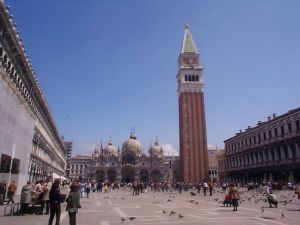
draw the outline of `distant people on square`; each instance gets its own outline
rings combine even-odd
[[[55,215],[56,219],[55,225],[59,225],[60,221],[61,209],[61,203],[60,186],[60,179],[56,179],[52,185],[49,193],[50,207],[50,215],[48,225],[52,225],[54,217]]]
[[[5,198],[6,189],[6,185],[5,181],[4,181],[0,183],[0,205],[3,205]]]
[[[299,195],[298,196],[298,199],[300,199],[300,184],[299,182],[295,188],[295,194]]]
[[[102,182],[98,182],[96,188],[97,186],[97,192],[102,192],[103,185]]]
[[[85,190],[87,199],[88,197],[89,199],[89,195],[91,188],[89,184],[90,183],[86,183]]]
[[[34,214],[39,214],[40,211],[33,211],[36,203],[37,196],[40,196],[37,202],[41,202],[41,214],[50,214],[48,225],[52,224],[55,216],[55,225],[59,225],[60,221],[62,196],[64,192],[62,191],[70,188],[70,193],[68,194],[66,211],[68,212],[70,225],[75,225],[78,208],[81,208],[80,203],[80,197],[90,198],[90,192],[99,192],[102,187],[105,194],[108,194],[110,190],[113,191],[121,187],[124,190],[132,191],[132,195],[137,196],[151,190],[154,192],[163,192],[176,191],[181,194],[183,188],[185,192],[196,190],[200,195],[202,188],[205,197],[208,190],[211,197],[214,191],[214,187],[223,190],[227,190],[227,186],[229,186],[229,190],[225,193],[224,200],[219,202],[226,206],[233,206],[233,211],[237,211],[239,204],[240,195],[237,185],[225,183],[214,183],[211,181],[206,182],[190,183],[176,182],[172,183],[168,182],[160,182],[158,179],[148,183],[137,180],[131,183],[105,182],[83,182],[73,181],[69,187],[69,182],[63,182],[61,186],[61,179],[56,179],[52,185],[51,179],[49,179],[36,181],[34,187],[29,180],[21,189],[21,200],[20,215],[36,213]],[[266,194],[266,200],[270,207],[278,207],[279,201],[277,197],[272,191],[273,182],[264,182],[260,184],[252,182],[250,183],[241,184],[241,187],[251,187],[249,191],[252,192],[252,188],[260,190],[262,194]],[[15,181],[12,181],[7,189],[7,194],[8,200],[7,204],[14,203],[14,196],[17,190],[17,185]],[[292,187],[300,200],[300,184]],[[0,196],[4,196],[5,192],[4,182],[0,182]],[[286,182],[285,186],[290,192],[291,190]],[[215,193],[220,193],[220,191],[216,189]],[[92,193],[93,197],[97,193]]]
[[[211,182],[209,182],[208,185],[210,196],[212,196],[213,188],[213,183]]]
[[[13,205],[14,203],[14,196],[16,192],[17,188],[17,186],[16,181],[13,180],[10,185],[9,185],[7,194],[8,200],[7,204],[9,204],[11,201]]]
[[[78,208],[81,208],[80,201],[79,185],[78,185],[76,181],[76,183],[72,183],[72,184],[70,187],[70,192],[66,200],[67,204],[66,211],[68,211],[69,217],[69,224],[72,225],[76,225],[76,215],[78,211]]]
[[[84,198],[85,196],[85,188],[84,184],[81,184],[80,191],[81,197]]]
[[[208,184],[205,182],[204,181],[203,188],[204,196],[206,196],[206,193],[208,188]]]
[[[300,201],[300,182],[296,185],[295,190],[295,195],[296,193],[298,198]],[[298,210],[300,211],[300,207]]]
[[[107,194],[109,190],[108,185],[109,184],[105,184],[104,187],[104,193]]]

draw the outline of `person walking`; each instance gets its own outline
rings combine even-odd
[[[295,188],[295,195],[296,193],[298,198],[300,201],[300,184],[299,182]],[[300,212],[300,209],[298,209],[299,210]]]
[[[89,183],[86,183],[85,191],[86,193],[86,198],[89,198],[89,194],[91,189]]]
[[[13,180],[9,186],[8,189],[7,195],[8,199],[8,203],[7,203],[8,205],[11,201],[14,205],[14,200],[13,200],[15,193],[17,189],[17,186],[15,181]]]
[[[213,183],[211,182],[209,182],[208,185],[210,196],[212,196],[213,188]]]
[[[76,213],[78,212],[78,208],[81,208],[80,201],[80,197],[79,186],[75,183],[70,186],[70,192],[66,200],[67,204],[66,211],[68,211],[69,217],[69,224],[72,225],[76,225]]]
[[[59,225],[60,221],[61,207],[61,198],[59,186],[60,184],[60,180],[58,179],[56,179],[52,185],[49,193],[50,207],[50,215],[48,223],[48,225],[52,225],[54,217],[55,215],[56,217],[56,221],[55,225]]]
[[[203,188],[204,196],[206,196],[206,193],[208,188],[208,184],[205,182],[204,181]]]
[[[32,185],[31,186],[31,181],[28,181],[27,184],[22,187],[21,194],[20,205],[21,203],[20,210],[20,215],[23,215],[27,213],[29,204],[31,203],[32,197],[32,193],[35,192],[35,191]]]
[[[234,184],[231,184],[230,187],[229,191],[229,195],[231,196],[233,208],[234,208],[233,211],[237,211],[239,196],[239,194],[237,188]]]
[[[44,184],[43,190],[42,205],[42,212],[43,212],[45,207],[46,207],[46,211],[45,214],[49,214],[50,202],[49,195],[51,188],[52,184],[50,180],[50,178],[47,178]]]

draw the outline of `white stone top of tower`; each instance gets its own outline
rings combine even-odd
[[[178,91],[179,97],[183,93],[191,92],[192,93],[202,93],[204,85],[203,78],[203,68],[200,62],[199,57],[199,53],[194,42],[188,25],[186,24],[184,32],[184,37],[182,45],[181,52],[179,56],[179,69],[177,75],[178,87]]]
[[[181,54],[188,53],[200,54],[198,52],[198,50],[194,42],[191,34],[190,31],[188,24],[186,24],[185,27],[185,29],[183,41],[181,50]]]

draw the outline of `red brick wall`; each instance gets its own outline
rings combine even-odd
[[[181,180],[184,182],[192,182],[192,183],[206,180],[208,177],[208,157],[207,146],[206,131],[205,118],[204,97],[203,93],[182,93],[179,99],[179,125],[180,143],[181,175],[182,176]],[[186,134],[189,136],[186,139]]]

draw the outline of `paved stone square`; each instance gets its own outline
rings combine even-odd
[[[211,196],[203,196],[203,193],[191,196],[190,192],[184,192],[180,194],[176,192],[160,192],[154,193],[149,191],[138,196],[132,196],[130,190],[114,190],[107,194],[101,193],[91,193],[89,199],[81,199],[82,207],[77,215],[77,225],[119,225],[132,224],[145,225],[168,224],[180,225],[181,224],[203,224],[258,225],[281,225],[285,224],[292,225],[300,225],[300,202],[292,191],[281,191],[276,193],[280,198],[280,203],[278,208],[269,208],[268,202],[264,202],[265,196],[259,193],[242,191],[241,202],[237,212],[233,212],[231,207],[225,207],[219,202],[223,200],[224,194],[218,190]],[[3,217],[4,206],[0,206],[0,225],[17,225],[21,224],[28,225],[38,225],[47,224],[49,215],[43,215],[9,216]],[[65,204],[62,205],[61,225],[69,225],[67,212],[65,210]],[[263,213],[261,209],[263,205],[265,208]],[[129,217],[135,217],[132,221]],[[183,216],[179,218],[179,213]],[[122,217],[125,221],[121,221]]]

